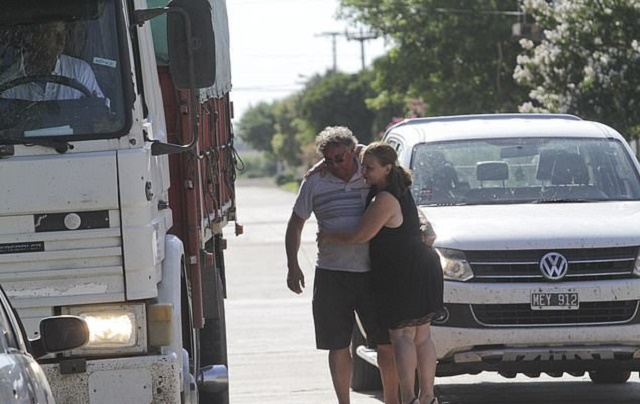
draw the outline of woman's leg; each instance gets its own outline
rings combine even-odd
[[[414,391],[415,385],[415,374],[418,362],[414,340],[416,335],[416,327],[405,327],[407,328],[393,329],[390,330],[390,335],[393,347],[400,388],[401,400],[403,404],[410,403],[415,397]]]
[[[420,403],[430,404],[435,396],[434,392],[434,388],[437,359],[437,354],[430,333],[430,324],[426,324],[416,327],[415,342],[417,355],[418,378],[420,389]]]

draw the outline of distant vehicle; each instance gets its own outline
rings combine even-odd
[[[47,317],[40,322],[40,338],[32,341],[27,340],[21,323],[1,287],[0,290],[0,403],[25,404],[46,404],[55,402],[51,392],[49,384],[42,369],[35,359],[48,353],[59,352],[79,347],[89,341],[89,331],[85,321],[78,317],[72,316]]]
[[[444,376],[492,371],[509,378],[521,373],[535,378],[544,373],[559,377],[565,372],[575,376],[589,375],[595,383],[624,383],[633,371],[640,370],[640,255],[640,165],[624,138],[609,126],[568,115],[525,114],[500,114],[409,119],[393,126],[385,133],[384,140],[395,147],[402,165],[411,169],[414,180],[411,190],[418,204],[432,223],[438,236],[435,246],[441,257],[445,280],[445,315],[433,323],[432,331],[438,358],[437,375]],[[366,388],[371,379],[362,376],[367,370],[362,361],[355,361],[355,388]],[[365,347],[355,347],[358,353],[372,362]]]

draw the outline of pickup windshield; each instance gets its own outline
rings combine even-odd
[[[121,135],[127,121],[125,103],[123,97],[123,79],[115,5],[114,0],[92,0],[81,2],[76,0],[68,3],[47,1],[25,2],[9,2],[0,19],[0,143],[28,143],[35,138],[54,138],[62,140],[76,140],[113,137]]]
[[[547,203],[640,200],[640,183],[637,169],[631,156],[618,140],[607,139],[550,137],[546,138],[507,138],[426,143],[416,145],[413,151],[411,166],[414,182],[412,191],[417,202],[422,205],[509,204],[520,203]]]

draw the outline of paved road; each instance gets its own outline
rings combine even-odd
[[[308,222],[303,233],[301,263],[307,277],[307,289],[300,297],[289,292],[285,285],[286,261],[283,242],[286,225],[295,195],[275,188],[266,188],[260,184],[240,182],[238,189],[238,221],[244,225],[244,235],[237,237],[227,233],[228,247],[226,253],[228,285],[227,317],[229,352],[231,404],[298,404],[335,403],[325,353],[315,350],[311,312],[311,290],[315,249],[315,221]],[[627,384],[612,386],[602,386],[591,383],[587,376],[581,378],[569,377],[557,378],[543,377],[534,380],[522,375],[511,381],[487,372],[480,375],[442,378],[436,380],[441,396],[441,403],[506,403],[556,403],[561,404],[640,403],[640,383],[636,372]],[[352,404],[382,404],[379,392],[372,392],[368,394],[352,393]]]
[[[304,229],[300,256],[307,287],[302,295],[295,295],[286,288],[286,259],[284,247],[284,234],[295,195],[278,189],[251,185],[242,182],[238,189],[238,222],[244,225],[244,235],[237,237],[227,234],[228,246],[226,253],[228,288],[228,298],[226,302],[229,354],[231,404],[246,404],[331,403],[335,401],[325,353],[315,349],[311,307],[311,289],[313,282],[313,267],[316,253],[315,240],[316,224],[314,219],[308,221]],[[369,394],[352,394],[352,404],[381,404],[376,392]]]

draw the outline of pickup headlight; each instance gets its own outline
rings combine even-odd
[[[63,308],[63,313],[82,317],[87,323],[90,333],[89,342],[81,348],[70,352],[70,355],[89,355],[111,353],[115,350],[119,353],[136,353],[145,352],[147,344],[146,317],[144,304],[108,304],[103,305],[71,306]]]
[[[633,272],[633,275],[637,276],[635,277],[640,277],[640,251],[639,251],[635,261]]]
[[[463,252],[458,250],[439,248],[437,250],[439,254],[443,271],[444,280],[463,281],[467,281],[473,278],[474,276],[473,272]]]

